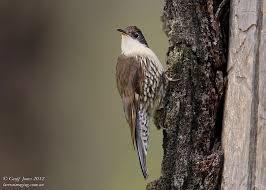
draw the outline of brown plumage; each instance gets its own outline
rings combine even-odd
[[[124,55],[120,55],[118,58],[116,69],[116,77],[118,90],[121,97],[122,98],[123,106],[126,117],[128,123],[131,131],[131,136],[133,145],[135,148],[135,137],[136,117],[136,111],[138,108],[139,94],[141,94],[142,86],[142,82],[144,79],[144,73],[140,63],[133,57],[128,57]]]
[[[130,128],[133,146],[136,147],[142,171],[144,178],[147,178],[148,173],[147,168],[146,159],[148,147],[149,133],[149,120],[154,108],[158,106],[164,94],[163,68],[157,57],[149,47],[141,31],[135,26],[130,26],[125,29],[118,29],[118,31],[122,33],[122,38],[121,47],[122,53],[118,58],[116,69],[116,77],[118,90],[122,99],[125,115]]]

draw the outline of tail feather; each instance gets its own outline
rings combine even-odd
[[[148,116],[146,111],[144,110],[139,110],[137,114],[137,121],[136,125],[135,136],[137,151],[140,164],[143,175],[145,179],[147,178],[148,174],[146,160],[148,144],[149,131],[148,128]]]

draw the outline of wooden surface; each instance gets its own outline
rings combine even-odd
[[[229,75],[228,86],[225,105],[223,135],[224,163],[224,167],[222,183],[222,189],[235,190],[257,189],[262,190],[266,189],[266,80],[265,31],[266,31],[265,4],[262,0],[231,0],[231,17],[229,54],[228,65],[228,69],[232,69]]]
[[[266,52],[265,54],[266,48],[266,3],[264,2],[263,1],[263,6],[262,15],[263,13],[262,28],[260,37],[259,56],[259,72],[258,70],[259,76],[259,83],[258,96],[259,100],[258,105],[258,117],[257,115],[258,121],[257,137],[256,152],[256,158],[255,179],[255,187],[258,189],[266,189]]]

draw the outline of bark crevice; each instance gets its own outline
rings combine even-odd
[[[228,31],[226,27],[220,25],[220,22],[214,18],[215,12],[218,8],[220,1],[182,0],[165,0],[165,4],[162,18],[164,30],[169,39],[169,48],[167,54],[167,64],[168,68],[167,73],[170,77],[179,80],[169,82],[165,98],[165,104],[163,109],[157,111],[155,115],[155,124],[163,129],[163,146],[164,154],[162,164],[162,174],[160,178],[146,185],[148,190],[193,189],[217,189],[220,183],[223,164],[223,153],[221,149],[221,133],[223,110],[225,76],[226,72],[227,40]]]

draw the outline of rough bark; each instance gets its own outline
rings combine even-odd
[[[232,9],[230,18],[231,22],[230,31],[231,31],[229,53],[228,66],[232,71],[229,76],[224,115],[223,146],[225,155],[225,159],[222,185],[222,189],[238,189],[240,190],[255,189],[261,190],[266,189],[266,127],[266,66],[265,61],[266,57],[265,52],[265,42],[266,21],[265,16],[266,6],[263,0],[240,0],[242,1],[233,0],[231,4]]]
[[[162,164],[162,175],[158,180],[154,181],[147,185],[147,190],[194,189],[217,189],[219,185],[221,171],[223,164],[223,153],[221,149],[221,135],[223,100],[224,82],[226,67],[226,39],[225,33],[220,24],[220,19],[215,17],[215,13],[218,8],[220,1],[210,0],[165,0],[165,4],[162,19],[164,26],[164,30],[169,39],[169,47],[167,55],[168,75],[177,80],[169,82],[165,99],[165,104],[162,110],[157,111],[155,118],[155,124],[163,129],[163,146],[164,154]]]

